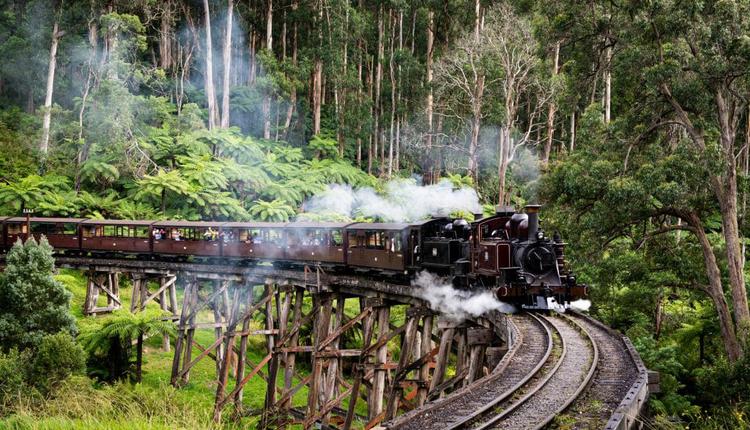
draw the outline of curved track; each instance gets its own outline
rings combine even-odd
[[[565,427],[571,429],[582,429],[605,428],[609,419],[626,396],[632,385],[638,376],[638,370],[633,361],[621,336],[613,336],[609,329],[590,317],[574,313],[569,317],[591,334],[600,350],[600,362],[589,386],[565,411],[565,413],[557,418],[561,424],[566,423]]]
[[[539,429],[556,425],[574,429],[605,428],[609,419],[627,395],[629,389],[638,376],[638,371],[621,336],[587,316],[575,314],[545,316],[527,313],[509,316],[517,333],[517,341],[492,374],[447,397],[404,415],[385,425],[388,429]]]
[[[501,395],[504,399],[496,403],[483,414],[466,420],[453,428],[492,429],[496,428],[509,429],[517,429],[542,428],[553,420],[558,412],[563,410],[576,398],[589,382],[598,359],[598,351],[594,342],[582,328],[567,318],[558,316],[542,317],[542,320],[556,331],[556,352],[546,365],[546,369],[510,396]]]
[[[508,398],[537,374],[544,366],[552,355],[553,345],[553,334],[549,327],[539,318],[531,314],[519,314],[511,317],[518,331],[518,338],[516,343],[503,359],[494,373],[445,398],[400,417],[386,426],[392,429],[408,430],[456,428],[467,423],[470,419],[484,414],[504,398]]]

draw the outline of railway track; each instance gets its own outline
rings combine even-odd
[[[468,386],[449,396],[401,417],[391,423],[385,424],[388,428],[401,430],[444,429],[465,423],[470,418],[492,408],[498,398],[498,393],[504,393],[504,397],[509,397],[530,380],[542,369],[552,354],[554,343],[552,329],[538,317],[532,314],[519,314],[511,317],[518,332],[516,343],[506,355],[492,374]]]
[[[573,313],[569,316],[591,334],[600,351],[600,362],[588,388],[576,399],[564,413],[557,418],[561,424],[570,429],[610,429],[608,423],[623,399],[627,398],[631,389],[638,376],[638,369],[634,362],[622,337],[612,335],[611,330],[587,316]]]
[[[554,422],[557,416],[568,410],[587,389],[601,365],[599,344],[590,327],[581,323],[578,317],[519,314],[512,317],[519,334],[516,351],[512,349],[493,374],[428,407],[399,419],[387,427],[393,429],[541,429]],[[593,428],[583,424],[580,428]]]

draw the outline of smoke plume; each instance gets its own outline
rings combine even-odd
[[[583,312],[588,312],[592,304],[590,300],[583,299],[579,299],[574,301],[570,303],[570,307],[575,310]]]
[[[443,279],[432,273],[424,271],[419,273],[413,281],[412,285],[419,288],[417,292],[418,296],[430,303],[431,309],[438,312],[456,322],[461,322],[470,317],[477,317],[494,310],[506,313],[514,313],[516,310],[514,306],[498,301],[490,291],[475,292],[455,289],[447,280]]]
[[[446,216],[455,211],[463,211],[473,213],[482,212],[477,193],[474,189],[467,187],[455,189],[450,181],[445,179],[434,185],[418,186],[413,179],[402,179],[387,182],[384,194],[378,194],[373,188],[361,188],[355,189],[347,185],[333,184],[324,192],[314,196],[304,203],[303,208],[305,212],[319,214],[334,214],[348,218],[367,217],[389,222],[412,222],[432,216]]]

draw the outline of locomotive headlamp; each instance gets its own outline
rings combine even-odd
[[[544,239],[544,235],[543,231],[539,230],[537,233],[537,239],[541,241],[542,240]]]

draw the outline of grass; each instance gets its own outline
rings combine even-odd
[[[169,385],[173,356],[173,352],[162,351],[162,338],[152,337],[146,341],[144,353],[143,380],[141,384],[120,383],[112,385],[99,385],[84,377],[73,377],[52,396],[41,404],[20,405],[13,415],[0,419],[0,429],[38,429],[42,430],[75,429],[186,429],[197,428],[216,429],[253,428],[258,418],[248,417],[238,422],[227,418],[219,425],[212,423],[213,405],[217,387],[215,362],[207,356],[191,369],[189,383],[177,390]],[[84,317],[82,311],[86,293],[86,274],[75,270],[61,269],[55,277],[72,293],[71,312],[77,318],[79,326],[89,325],[106,316]],[[245,385],[243,400],[244,410],[257,411],[263,408],[266,389],[266,382],[256,375]],[[248,359],[257,365],[266,355],[265,338],[259,335],[249,338]],[[123,309],[129,309],[133,287],[126,277],[120,278],[120,294]],[[195,332],[195,342],[208,347],[215,339],[214,329],[200,329]],[[309,356],[298,355],[296,371],[304,377],[309,371]],[[360,313],[358,300],[346,300],[345,313],[350,319]],[[308,388],[303,387],[293,398],[293,405],[298,408],[307,404]],[[392,308],[391,320],[393,324],[403,324],[406,306]],[[198,322],[213,322],[213,312],[204,309],[197,316]],[[346,347],[361,347],[361,336],[345,337]],[[358,414],[366,414],[366,403],[359,398],[355,409]],[[303,306],[304,313],[310,312],[314,303],[307,296]],[[398,350],[398,336],[388,345],[391,351]],[[277,386],[283,386],[283,368],[277,374]],[[105,305],[107,297],[100,295],[98,305]],[[232,408],[226,407],[223,417],[229,417]],[[262,328],[262,321],[252,321],[256,328]],[[234,379],[230,378],[228,391],[234,387]],[[183,291],[178,289],[178,302],[182,299]],[[151,302],[148,307],[158,308],[158,304]],[[201,352],[194,348],[193,357]],[[341,407],[348,408],[348,400]],[[152,292],[157,285],[150,285]],[[267,366],[262,370],[267,375]],[[297,377],[293,384],[300,383]]]

